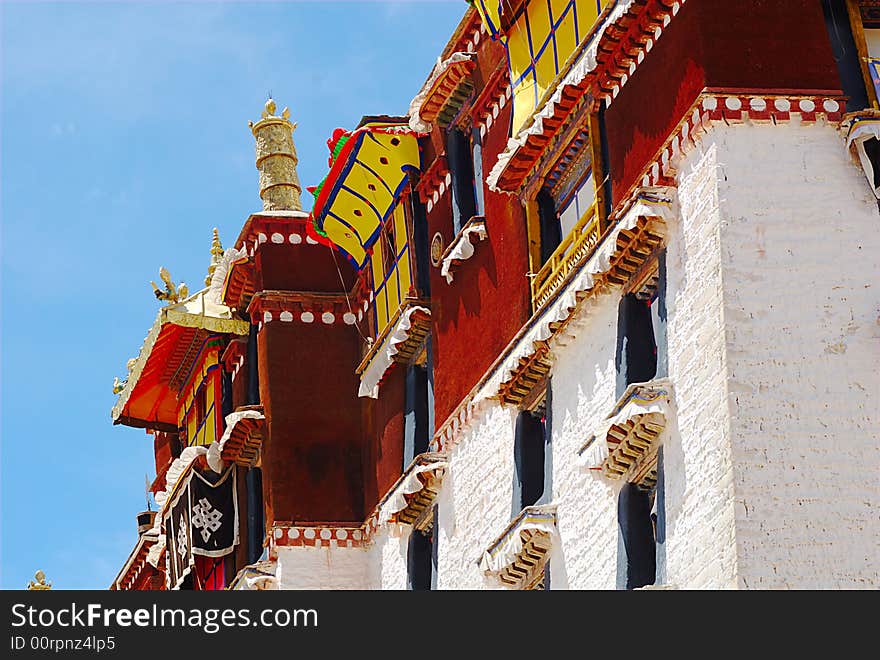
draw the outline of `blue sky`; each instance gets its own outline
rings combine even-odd
[[[98,3],[2,3],[2,100],[0,104],[0,212],[2,216],[2,331],[0,338],[0,588],[21,589],[40,567],[57,588],[107,588],[136,542],[135,514],[144,508],[144,475],[154,476],[151,439],[144,431],[111,426],[112,380],[124,376],[126,359],[136,355],[158,309],[149,284],[162,264],[196,290],[207,272],[212,227],[218,227],[225,246],[231,245],[248,214],[260,208],[249,119],[257,120],[269,90],[299,125],[295,135],[303,186],[319,183],[328,166],[326,141],[335,127],[353,128],[364,114],[404,114],[466,8],[464,0],[438,0],[431,2]]]

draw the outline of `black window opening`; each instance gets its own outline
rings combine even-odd
[[[626,482],[619,493],[617,514],[619,533],[617,586],[621,589],[634,589],[665,581],[665,498],[662,447],[656,455],[656,480],[648,480],[640,484]],[[665,250],[657,255],[657,269],[635,290],[623,296],[619,304],[617,350],[615,361],[617,371],[617,396],[621,396],[630,384],[649,381],[667,375],[666,304],[666,273]]]
[[[423,363],[414,363],[407,365],[405,375],[404,427],[403,468],[409,466],[417,455],[428,452],[433,428],[433,384],[431,343],[429,336],[425,350],[425,359]],[[438,518],[438,509],[435,504],[430,519],[424,524],[413,528],[408,541],[407,552],[407,588],[411,590],[430,590],[436,587],[437,573],[437,537],[436,522]]]
[[[431,590],[436,585],[436,525],[424,530],[413,529],[408,541],[407,556],[407,589],[412,590]]]
[[[555,201],[549,190],[542,188],[538,193],[536,199],[538,209],[540,250],[540,266],[548,261],[562,241],[562,233],[561,222],[557,210]]]
[[[259,560],[263,554],[263,542],[265,535],[265,522],[262,487],[262,472],[260,468],[253,467],[248,469],[245,476],[247,504],[247,564],[253,563]]]
[[[453,221],[453,232],[457,235],[468,221],[476,214],[477,202],[475,191],[474,160],[471,149],[471,141],[468,135],[458,128],[451,127],[447,130],[446,141],[446,149],[447,161],[451,177]]]
[[[521,410],[516,419],[514,446],[514,479],[513,488],[512,517],[516,517],[524,508],[532,505],[549,503],[552,497],[552,454],[550,441],[551,437],[551,390],[549,380],[544,395],[539,403],[530,410]]]
[[[383,272],[387,274],[393,270],[397,260],[397,248],[394,216],[392,216],[387,222],[385,226],[380,233],[380,239],[383,262]]]
[[[260,404],[259,378],[258,363],[258,348],[257,344],[258,326],[251,323],[248,339],[247,350],[248,385],[247,392],[247,405],[256,405]]]
[[[511,517],[515,518],[527,507],[535,505],[549,504],[552,498],[552,394],[551,379],[538,386],[539,392],[527,409],[521,410],[516,419],[514,443],[514,467],[513,496]],[[526,590],[550,590],[550,573],[549,560],[523,585]]]
[[[405,382],[404,439],[403,466],[404,469],[420,454],[428,451],[431,433],[429,425],[429,409],[432,404],[427,365],[411,364],[406,367]]]
[[[184,428],[176,433],[170,433],[169,436],[170,450],[172,458],[175,459],[179,458],[183,449],[186,445],[186,432]]]
[[[618,587],[629,590],[655,584],[656,578],[656,543],[652,511],[655,500],[655,493],[644,489],[633,483],[625,483],[618,496],[618,520],[620,536],[619,560]]]
[[[615,361],[617,373],[617,397],[621,396],[630,384],[651,381],[657,374],[657,348],[654,334],[653,319],[650,301],[642,299],[634,293],[628,293],[621,299],[618,312],[618,334]]]
[[[224,369],[222,373],[221,388],[221,412],[225,428],[225,418],[234,411],[233,400],[233,377],[231,372]]]
[[[430,267],[431,262],[430,251],[430,243],[425,208],[415,190],[411,189],[410,199],[412,215],[413,239],[415,251],[416,275],[417,288],[420,295],[426,298],[430,298]]]

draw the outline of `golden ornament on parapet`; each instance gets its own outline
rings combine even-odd
[[[165,283],[165,290],[160,290],[154,281],[150,282],[153,288],[154,294],[157,299],[173,303],[178,303],[188,297],[188,288],[186,284],[182,282],[178,285],[174,284],[171,278],[170,273],[166,268],[160,267],[159,272],[161,280]]]
[[[27,588],[29,590],[52,590],[52,582],[46,582],[45,573],[41,570],[37,570],[34,576],[35,581],[33,580],[29,581]]]

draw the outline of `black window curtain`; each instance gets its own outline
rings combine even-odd
[[[247,351],[248,383],[247,396],[248,398],[247,405],[257,405],[260,403],[259,380],[257,339],[258,329],[257,325],[251,324],[248,338]]]
[[[618,587],[629,590],[642,587],[655,583],[656,567],[656,546],[652,518],[652,495],[631,483],[626,483],[620,491],[618,501],[618,520],[622,549],[619,559]]]
[[[222,414],[224,418],[233,412],[233,390],[232,373],[227,371],[224,369],[222,376],[222,381],[221,404]]]
[[[540,251],[541,265],[547,262],[561,242],[561,223],[557,214],[555,201],[549,191],[541,188],[536,198],[538,208],[540,231]]]
[[[429,387],[427,370],[418,364],[411,364],[406,367],[405,383],[404,440],[404,446],[403,467],[408,466],[416,456],[428,450],[430,432],[428,423]]]
[[[620,396],[629,384],[649,381],[657,375],[657,351],[654,335],[651,309],[647,302],[639,299],[633,294],[626,294],[621,300],[619,306],[617,347],[615,361],[618,376],[617,385],[617,395]]]
[[[434,559],[434,552],[432,539],[433,533],[426,534],[414,529],[409,538],[407,553],[408,590],[430,590],[432,586],[432,578]]]
[[[523,508],[539,503],[544,493],[545,461],[545,439],[543,420],[529,411],[521,411],[516,419],[514,450],[514,465],[515,469],[513,491],[512,516],[516,517]]]
[[[247,563],[252,563],[259,560],[263,551],[263,541],[265,533],[265,525],[262,490],[262,472],[260,468],[251,468],[247,470],[246,479],[247,507]]]
[[[413,188],[409,197],[411,201],[413,214],[413,236],[416,258],[416,275],[417,287],[421,295],[430,299],[430,240],[428,234],[427,220],[424,206],[421,201],[418,193]]]
[[[844,94],[848,98],[846,108],[847,112],[854,112],[870,106],[858,54],[849,19],[846,0],[822,0],[822,4],[826,25]]]
[[[476,213],[476,207],[473,162],[470,146],[470,141],[467,135],[457,128],[451,127],[447,130],[446,142],[447,160],[452,179],[453,211],[453,227],[456,235],[463,227]]]

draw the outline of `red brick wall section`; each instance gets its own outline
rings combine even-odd
[[[171,452],[171,435],[161,432],[154,432],[154,450],[156,475],[160,474],[169,466],[173,459]]]
[[[624,198],[695,100],[704,88],[781,90],[837,90],[840,86],[820,4],[812,0],[689,0],[680,10],[609,108],[606,119],[614,205]]]
[[[276,520],[310,522],[325,521],[362,522],[364,517],[364,435],[361,424],[361,403],[357,396],[358,384],[355,368],[359,360],[359,336],[353,326],[293,323],[271,323],[263,326],[258,336],[260,391],[268,428],[262,452],[267,528]]]
[[[277,244],[267,241],[260,246],[256,253],[256,269],[257,275],[256,290],[288,290],[339,293],[342,289],[340,273],[345,284],[345,290],[350,292],[356,280],[356,272],[344,256],[325,245],[315,245],[304,242],[296,245]]]
[[[370,440],[365,445],[366,450],[365,463],[366,472],[365,481],[365,511],[371,511],[388,490],[401,475],[403,466],[405,383],[405,365],[394,365],[387,373],[381,384],[378,399],[361,399],[368,402],[372,431],[369,435]]]

